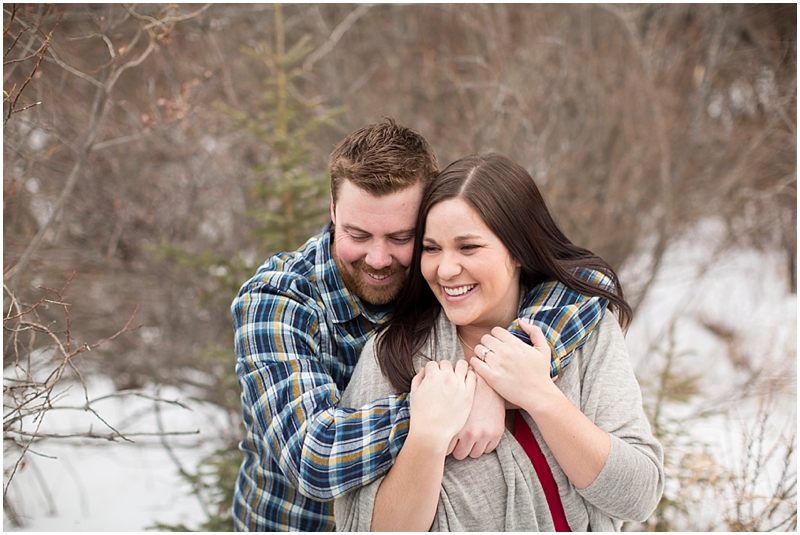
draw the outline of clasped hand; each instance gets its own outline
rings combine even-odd
[[[417,374],[412,381],[410,394],[411,426],[412,432],[423,435],[449,451],[453,437],[460,431],[466,422],[472,408],[477,378],[474,372],[465,360],[459,360],[454,367],[450,361],[429,362]]]
[[[480,344],[474,348],[476,356],[470,360],[470,367],[465,360],[459,360],[454,367],[450,361],[430,362],[421,369],[412,382],[411,393],[411,406],[412,428],[431,437],[439,443],[448,443],[447,452],[460,460],[469,456],[475,458],[495,450],[504,432],[506,403],[517,407],[530,406],[532,393],[541,392],[553,386],[550,376],[550,349],[540,328],[520,321],[523,330],[531,337],[533,348],[499,326],[483,337]],[[485,361],[477,357],[487,350]]]

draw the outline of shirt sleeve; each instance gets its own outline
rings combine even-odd
[[[264,456],[272,459],[300,493],[315,500],[328,501],[352,488],[367,484],[389,469],[407,434],[409,415],[406,395],[385,396],[358,409],[337,408],[340,392],[326,363],[336,362],[336,355],[327,354],[329,345],[321,343],[319,309],[301,292],[279,292],[254,284],[236,299],[232,306],[238,379],[241,387],[244,416],[250,438],[256,441]]]
[[[598,323],[608,305],[608,299],[601,297],[587,296],[570,288],[556,280],[549,280],[536,286],[524,297],[519,316],[509,327],[509,331],[530,345],[530,339],[518,324],[522,319],[541,328],[551,348],[551,377],[555,378],[567,367],[575,350],[583,346],[588,336]],[[594,285],[610,291],[615,286],[610,278],[598,271],[580,268],[578,275]]]

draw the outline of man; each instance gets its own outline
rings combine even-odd
[[[344,139],[331,154],[331,224],[297,251],[272,255],[242,288],[232,305],[236,359],[247,435],[240,445],[245,457],[237,481],[234,503],[235,528],[239,531],[334,530],[331,499],[351,489],[365,485],[389,470],[408,432],[409,410],[406,394],[381,399],[357,410],[336,407],[365,343],[393,313],[393,303],[403,287],[411,260],[417,214],[424,187],[438,172],[438,161],[427,141],[415,131],[390,122],[366,126]],[[564,357],[580,345],[601,316],[607,301],[596,298],[588,299],[554,282],[537,286],[525,299],[536,324],[541,326],[558,357]],[[476,457],[495,448],[504,429],[504,400],[482,383],[468,423],[458,437],[453,454],[456,458]]]

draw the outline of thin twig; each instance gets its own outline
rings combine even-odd
[[[4,29],[3,37],[5,38],[8,34],[13,23],[16,17],[17,11],[20,5],[16,4],[12,4],[11,8],[11,12],[9,18],[8,23]]]
[[[345,18],[333,31],[323,45],[307,56],[303,64],[303,70],[306,72],[310,71],[316,61],[330,53],[343,36],[372,6],[371,4],[361,4],[348,14]]]
[[[63,433],[30,433],[22,431],[13,431],[13,434],[24,437],[41,440],[48,439],[99,439],[114,442],[121,438],[127,442],[134,443],[134,441],[125,437],[152,437],[175,436],[182,436],[199,435],[201,430],[193,430],[191,431],[179,431],[139,432],[127,433],[123,436],[119,432],[115,431],[107,434],[98,434],[93,432]]]
[[[42,46],[42,48],[37,61],[32,70],[16,94],[16,96],[10,104],[8,114],[4,121],[4,125],[8,122],[15,110],[18,101],[27,86],[33,78],[49,49],[53,34],[60,24],[63,16],[63,12],[59,17],[53,29],[51,30]]]

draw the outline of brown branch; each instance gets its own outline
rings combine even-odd
[[[4,66],[12,65],[24,62],[36,57],[41,57],[46,52],[47,40],[37,50],[31,51],[29,55],[22,58],[18,58],[2,62]],[[23,28],[4,54],[4,58],[15,48],[21,38],[30,28]],[[23,47],[27,49],[28,51],[28,47]]]
[[[5,40],[5,38],[8,34],[13,23],[16,17],[17,11],[20,5],[16,4],[12,4],[11,11],[8,23],[4,30],[3,36]]]
[[[40,286],[39,288],[55,293],[58,296],[59,300],[56,304],[60,305],[64,308],[66,327],[65,331],[66,335],[66,352],[70,353],[71,339],[70,332],[71,322],[69,314],[68,304],[64,302],[63,294],[76,275],[77,268],[74,268],[72,273],[60,291]]]
[[[4,322],[10,320],[16,319],[31,313],[40,305],[44,302],[51,302],[43,297],[37,303],[24,312],[20,312],[12,316],[8,316],[4,317]],[[11,311],[11,307],[9,307],[9,315]]]
[[[9,47],[4,54],[4,58],[15,48],[19,40],[25,32],[25,29],[22,29],[14,40],[9,46]],[[36,53],[32,53],[32,54],[24,58],[12,60],[10,60],[7,62],[4,61],[4,66],[28,60],[36,55]]]
[[[175,405],[185,409],[190,410],[190,408],[179,400],[169,399],[139,391],[131,390],[126,390],[94,398],[92,404],[110,399],[117,399],[130,396],[135,397],[139,397],[163,404]],[[81,410],[85,409],[85,406],[57,406],[50,410]]]
[[[361,4],[348,14],[345,18],[331,33],[325,43],[305,58],[302,69],[306,72],[310,71],[314,63],[332,51],[344,35],[373,5],[368,4]]]
[[[49,49],[53,34],[59,26],[63,16],[63,12],[59,17],[54,27],[47,36],[45,41],[42,46],[38,59],[32,70],[18,91],[14,100],[10,104],[8,114],[4,121],[4,126],[10,119],[15,110],[18,101],[27,86],[33,78]],[[18,111],[22,111],[32,106],[28,106]]]
[[[24,106],[20,108],[15,108],[12,113],[19,113],[26,110],[30,109],[41,104],[41,100],[33,103]]]
[[[101,88],[103,87],[103,83],[74,68],[62,60],[54,50],[51,50],[49,60],[68,72],[78,77],[96,87]]]
[[[139,325],[133,328],[129,328],[130,324],[133,320],[139,308],[137,305],[125,326],[114,334],[100,341],[90,345],[86,344],[81,348],[76,350],[71,356],[77,355],[78,353],[96,348],[103,344],[113,340],[122,334],[126,332],[134,331],[140,329],[142,325]]]
[[[5,501],[7,492],[14,477],[25,456],[33,442],[31,438],[24,446],[18,458],[14,464],[13,468],[4,486],[3,493],[4,501]],[[39,418],[36,427],[37,433],[43,422],[43,418]],[[6,435],[11,430],[6,428],[4,417],[4,440]]]
[[[24,373],[24,379],[18,380],[14,377],[5,378],[4,393],[4,441],[19,450],[14,462],[5,473],[4,494],[5,499],[11,483],[34,443],[45,439],[100,439],[112,442],[122,441],[133,443],[133,437],[198,434],[200,431],[170,432],[144,432],[128,433],[115,427],[95,409],[96,403],[112,398],[133,395],[153,400],[157,403],[167,403],[186,408],[179,400],[169,400],[139,392],[126,392],[113,394],[91,399],[85,378],[73,358],[81,353],[101,346],[117,338],[122,334],[140,328],[131,326],[138,311],[138,305],[134,310],[123,327],[110,336],[91,344],[86,343],[71,351],[69,347],[70,335],[69,304],[64,299],[66,291],[75,278],[75,270],[59,290],[40,285],[39,290],[56,294],[56,299],[41,298],[36,305],[23,308],[5,284],[4,289],[11,301],[4,318],[4,328],[15,336],[25,330],[42,333],[53,342],[52,350],[61,357],[44,381],[35,381],[33,365],[29,352],[27,367],[21,366],[18,357],[14,367],[18,374]],[[53,411],[75,410],[90,413],[110,431],[106,433],[99,433],[92,430],[70,433],[42,433],[42,425],[47,413]],[[61,306],[67,322],[67,328],[61,336],[43,324],[30,317],[42,303],[53,303]],[[85,402],[80,407],[60,404],[72,387],[55,389],[61,383],[69,369],[73,371],[82,388]],[[33,430],[24,429],[25,422],[32,418],[34,423]],[[66,336],[66,345],[61,339]],[[14,351],[18,351],[14,340]],[[13,320],[16,325],[8,325]]]
[[[124,436],[116,433],[103,434],[99,434],[92,432],[70,433],[66,434],[58,433],[32,433],[21,431],[14,431],[14,434],[21,437],[31,438],[33,440],[56,439],[102,439],[114,442],[121,438],[128,442],[135,443],[135,442],[125,437],[150,437],[173,436],[181,436],[196,435],[200,434],[200,430],[194,430],[192,431],[147,432],[126,433]]]
[[[66,70],[88,81],[96,86],[98,90],[95,96],[95,103],[89,115],[88,133],[82,147],[79,151],[76,160],[52,209],[48,218],[38,231],[26,248],[17,264],[4,273],[4,280],[8,280],[12,286],[16,285],[20,275],[24,271],[48,230],[54,225],[67,201],[78,180],[84,164],[93,150],[97,138],[100,134],[111,103],[111,95],[112,91],[123,72],[139,65],[156,49],[156,37],[151,32],[149,45],[138,57],[112,70],[107,81],[102,83],[87,75],[71,67],[59,59],[56,54],[51,54],[53,61]],[[185,20],[202,12],[210,6],[206,6],[184,17],[167,18],[175,22]],[[134,13],[126,6],[128,10]]]

